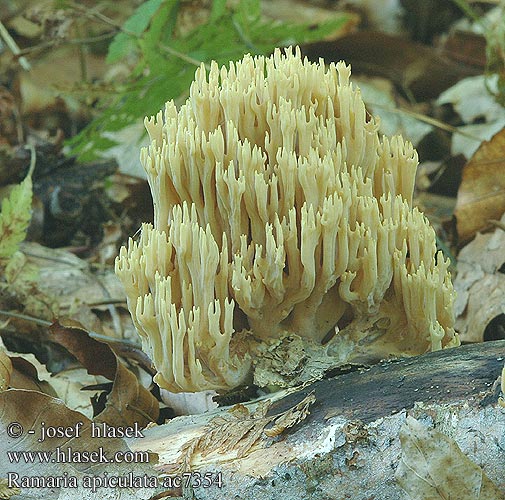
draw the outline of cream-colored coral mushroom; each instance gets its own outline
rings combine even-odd
[[[247,56],[226,68],[213,63],[208,75],[203,65],[197,70],[187,101],[178,110],[173,102],[167,102],[164,113],[145,121],[151,142],[141,153],[141,161],[147,173],[154,202],[154,225],[144,224],[139,242],[131,240],[116,259],[116,271],[125,286],[133,321],[157,369],[157,384],[172,391],[228,390],[250,379],[254,371],[277,370],[280,379],[296,380],[289,371],[302,371],[312,354],[336,364],[362,358],[375,358],[422,353],[458,343],[453,327],[453,290],[447,263],[436,251],[435,234],[424,215],[411,206],[417,160],[416,150],[399,136],[379,138],[377,122],[368,115],[359,91],[349,83],[350,68],[341,62],[327,67],[303,60],[298,49],[276,50],[271,58]],[[257,383],[271,383],[264,375],[255,377]]]

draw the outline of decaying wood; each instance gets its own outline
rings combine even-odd
[[[441,431],[456,442],[463,452],[480,467],[501,491],[505,492],[505,409],[498,404],[500,390],[499,377],[505,361],[505,340],[493,342],[465,346],[412,358],[392,361],[319,381],[304,389],[275,395],[266,415],[275,415],[294,407],[314,390],[315,402],[310,408],[310,415],[293,428],[273,438],[264,433],[242,457],[238,452],[240,439],[249,440],[246,427],[240,437],[241,423],[236,421],[233,449],[214,449],[207,441],[206,450],[193,446],[191,456],[184,456],[183,451],[195,443],[203,442],[201,436],[216,430],[223,417],[229,422],[233,415],[227,407],[211,413],[177,418],[164,425],[145,431],[146,438],[130,444],[133,449],[147,449],[160,455],[158,469],[161,473],[176,475],[181,462],[186,460],[192,471],[221,475],[222,487],[194,488],[185,491],[185,498],[218,500],[227,498],[265,500],[318,499],[374,499],[403,500],[408,498],[394,478],[402,452],[398,433],[405,424],[407,416],[412,416],[425,425]],[[248,413],[241,412],[249,427],[259,402],[245,404]]]
[[[448,349],[416,357],[386,362],[374,366],[364,372],[358,371],[319,381],[299,394],[290,395],[273,406],[271,411],[279,411],[296,403],[314,388],[317,403],[311,413],[312,419],[318,420],[330,414],[361,420],[366,423],[402,410],[412,408],[416,402],[447,404],[462,401],[470,402],[484,392],[488,392],[500,373],[505,361],[505,341],[491,342],[464,346],[454,349]],[[490,395],[490,402],[496,402],[498,395]]]

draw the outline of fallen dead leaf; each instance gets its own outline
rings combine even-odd
[[[117,360],[115,354],[107,344],[95,340],[90,337],[84,327],[75,321],[67,319],[56,321],[49,327],[49,338],[63,346],[93,375],[101,375],[110,380],[114,380],[116,369]]]
[[[455,211],[459,241],[464,242],[468,241],[479,231],[483,231],[492,227],[490,220],[495,219],[500,219],[505,210],[505,129],[501,129],[490,141],[484,141],[463,170],[462,181],[458,193]]]
[[[38,392],[12,389],[0,393],[0,441],[5,452],[10,453],[9,460],[0,460],[0,478],[9,478],[8,473],[17,474],[18,480],[23,477],[40,478],[46,481],[62,478],[68,483],[66,488],[64,482],[58,487],[21,487],[21,499],[54,500],[67,500],[74,499],[85,500],[97,498],[121,500],[137,500],[150,498],[154,489],[146,487],[135,487],[115,488],[102,486],[94,490],[86,486],[86,481],[101,480],[107,477],[126,477],[130,474],[141,477],[145,474],[156,479],[156,474],[148,462],[149,455],[135,455],[136,461],[123,460],[120,464],[119,459],[133,456],[123,439],[115,439],[92,436],[92,422],[83,415],[67,408],[59,400]],[[60,436],[43,438],[42,430],[49,427],[64,430],[68,429],[67,436]],[[97,460],[93,461],[85,458],[85,453],[96,452]],[[76,487],[69,487],[70,482],[75,480]],[[25,459],[27,452],[34,460]],[[22,435],[16,436],[12,433],[17,432]],[[17,452],[26,454],[20,456]]]
[[[9,284],[0,285],[0,309],[5,311],[22,310],[23,314],[42,320],[51,321],[55,317],[70,316],[80,322],[87,329],[123,340],[131,339],[138,340],[138,336],[132,324],[130,315],[125,306],[118,306],[126,301],[121,284],[112,269],[96,270],[88,263],[66,250],[48,248],[33,242],[24,242],[21,246],[22,251],[15,254],[6,273],[9,277]],[[43,337],[45,334],[36,323],[15,318],[10,318],[9,327],[18,335]]]
[[[380,117],[379,128],[379,133],[389,136],[398,134],[411,142],[416,146],[425,136],[433,130],[433,126],[416,118],[409,114],[402,112],[405,108],[407,112],[416,110],[404,104],[400,110],[396,97],[394,86],[392,82],[384,78],[360,76],[352,79],[359,88],[368,110],[373,114]]]
[[[52,375],[48,381],[56,393],[58,398],[62,400],[66,406],[85,415],[89,418],[93,418],[92,392],[84,389],[93,386],[98,386],[107,379],[99,376],[90,375],[85,368],[77,367],[73,367],[61,371],[56,374]],[[95,394],[99,392],[97,388]]]
[[[117,368],[112,389],[107,398],[106,407],[95,419],[114,425],[131,425],[136,422],[143,426],[156,421],[159,414],[159,403],[150,392],[141,386],[137,377],[120,362],[118,360]]]
[[[493,319],[500,315],[505,313],[505,274],[499,271],[505,263],[505,231],[498,226],[493,233],[479,234],[459,252],[457,266],[458,272],[454,282],[454,287],[457,294],[455,303],[456,327],[463,341],[472,342],[483,342],[486,328]],[[505,223],[505,214],[502,218],[502,222]]]
[[[140,384],[136,376],[121,363],[112,350],[109,345],[91,338],[86,330],[71,320],[67,320],[64,326],[58,322],[53,323],[49,329],[51,338],[63,346],[81,362],[91,375],[101,375],[114,382],[107,400],[105,408],[96,418],[111,425],[132,425],[136,422],[142,427],[149,423],[157,420],[159,413],[159,404],[152,394]]]
[[[450,499],[499,500],[503,499],[503,495],[480,468],[463,453],[455,441],[439,431],[427,428],[414,418],[408,416],[406,423],[400,432],[400,439],[402,450],[402,456],[396,472],[396,478],[399,484],[412,500],[443,500]]]
[[[302,19],[310,19],[311,24],[315,26],[319,24],[330,22],[337,19],[342,19],[344,13],[331,8],[325,8],[322,6],[318,6],[302,0],[277,0],[276,2],[266,1],[261,2],[261,9],[263,16],[278,22],[289,23],[295,23]],[[345,22],[341,22],[333,31],[324,38],[327,40],[333,40],[351,32],[359,23],[359,16],[350,12],[345,12]]]
[[[359,31],[330,42],[317,42],[303,46],[303,53],[310,59],[317,61],[319,57],[324,57],[326,62],[343,60],[352,65],[353,74],[363,73],[368,75],[381,76],[392,80],[396,84],[412,92],[417,101],[421,101],[438,97],[441,92],[450,87],[463,78],[471,75],[480,74],[480,70],[460,64],[442,56],[435,48],[416,43],[400,36],[378,32],[364,31]]]
[[[445,91],[439,96],[436,102],[438,106],[446,104],[450,104],[465,124],[471,124],[478,120],[487,122],[491,122],[501,120],[505,117],[505,110],[497,105],[496,101],[487,89],[487,85],[495,86],[496,82],[490,82],[483,74],[463,79]]]
[[[479,75],[462,79],[441,94],[436,102],[437,106],[450,105],[464,123],[456,128],[458,132],[453,134],[451,140],[451,156],[463,155],[468,161],[476,153],[483,141],[488,141],[505,126],[505,109],[498,105],[492,94],[498,92],[497,86],[498,82],[497,78],[479,74]]]
[[[0,339],[0,391],[4,391],[9,387],[10,383],[10,379],[12,371],[12,363],[4,348],[1,338]]]
[[[442,42],[442,51],[446,54],[453,60],[463,62],[461,63],[479,68],[484,72],[486,65],[486,39],[482,33],[473,33],[469,31],[461,31],[456,29],[447,34],[447,36]]]
[[[45,373],[49,375],[47,371],[36,359],[33,354],[22,354],[18,355],[13,353],[9,353],[13,369],[11,376],[9,387],[17,389],[33,390],[52,396],[58,396],[47,380],[48,377],[40,376],[40,367],[44,369]]]
[[[15,389],[35,390],[59,398],[71,409],[78,411],[92,419],[93,409],[90,399],[90,393],[82,390],[85,386],[95,385],[107,379],[90,375],[85,368],[64,369],[56,374],[51,374],[43,364],[31,353],[16,353],[4,349],[0,340],[0,390]]]

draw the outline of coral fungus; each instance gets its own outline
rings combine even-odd
[[[343,63],[326,65],[302,59],[299,49],[282,52],[277,49],[271,58],[247,56],[226,68],[213,63],[208,75],[203,65],[198,69],[187,100],[178,110],[173,102],[167,102],[164,113],[145,121],[151,144],[142,150],[141,161],[147,173],[154,202],[154,225],[144,223],[140,240],[121,249],[115,268],[126,289],[130,311],[146,351],[153,357],[159,385],[172,391],[226,390],[241,384],[256,373],[255,382],[286,384],[301,380],[293,375],[322,360],[325,367],[356,359],[418,354],[458,343],[453,327],[453,292],[447,261],[436,254],[435,233],[422,213],[411,206],[418,153],[400,137],[379,137],[377,120],[368,115],[358,89],[350,83],[350,68]]]

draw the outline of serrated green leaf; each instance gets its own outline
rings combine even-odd
[[[157,44],[161,42],[162,38],[170,39],[177,18],[178,4],[178,0],[167,0],[157,13],[151,24],[150,28],[143,37],[146,49],[156,53],[160,51]],[[149,52],[144,52],[145,57],[149,57]]]
[[[133,35],[140,36],[147,28],[152,18],[162,3],[166,0],[148,0],[140,5],[134,12],[132,16],[124,23],[123,28],[125,30],[117,34],[112,41],[109,47],[106,62],[110,64],[119,60],[135,50],[137,44]]]
[[[259,0],[242,0],[238,5],[236,11],[236,15],[241,18],[245,21],[251,21],[258,20],[261,15],[261,6]]]
[[[0,263],[7,263],[18,249],[19,245],[25,238],[28,227],[31,217],[32,191],[32,181],[29,174],[21,183],[13,188],[9,196],[2,201],[0,216]]]
[[[189,60],[176,56],[177,52],[188,56],[194,60],[209,63],[212,59],[221,65],[240,59],[246,53],[268,55],[276,47],[305,43],[321,39],[337,30],[349,20],[347,14],[336,14],[335,18],[315,26],[311,24],[290,24],[265,20],[261,16],[260,0],[241,0],[232,9],[225,0],[213,0],[211,11],[208,21],[184,36],[174,37],[174,30],[179,4],[179,0],[150,0],[140,6],[126,22],[124,28],[135,35],[118,34],[110,46],[108,61],[119,59],[133,50],[137,55],[137,61],[122,89],[116,95],[103,98],[98,105],[104,111],[77,136],[67,143],[71,148],[71,153],[78,155],[79,160],[97,158],[109,143],[102,138],[104,133],[117,131],[160,110],[166,101],[180,98],[188,89],[196,68]]]
[[[151,19],[161,5],[168,0],[148,0],[143,3],[136,9],[134,13],[124,24],[125,29],[138,35],[142,34],[148,26]]]
[[[226,0],[214,0],[212,6],[210,18],[210,22],[214,22],[218,19],[222,17],[226,12]]]
[[[122,32],[120,32],[115,36],[110,45],[107,53],[106,62],[110,64],[118,61],[137,50],[137,44],[136,40],[132,37]]]

